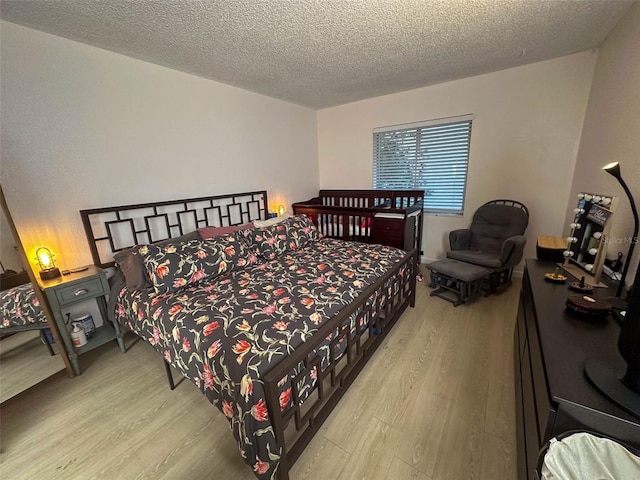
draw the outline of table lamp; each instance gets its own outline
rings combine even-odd
[[[59,268],[55,266],[54,255],[47,247],[39,247],[36,251],[36,259],[40,270],[39,274],[41,279],[46,280],[55,278],[61,276]]]

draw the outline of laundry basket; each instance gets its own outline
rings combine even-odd
[[[580,431],[571,431],[550,440],[541,451],[538,457],[536,476],[537,480],[615,480],[640,479],[640,451],[618,441],[596,433]]]

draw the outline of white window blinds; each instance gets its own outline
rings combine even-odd
[[[424,204],[425,211],[435,213],[463,214],[471,133],[472,115],[375,129],[373,135],[373,187],[379,189],[421,189],[425,191]]]

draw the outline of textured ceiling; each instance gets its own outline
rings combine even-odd
[[[1,0],[0,17],[8,21],[133,57],[313,108],[322,108],[565,55],[599,46],[632,3],[627,1],[455,0],[262,0]]]

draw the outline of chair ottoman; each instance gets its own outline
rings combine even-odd
[[[456,307],[469,301],[479,296],[482,292],[482,281],[492,274],[493,270],[491,269],[448,258],[426,265],[430,272],[430,287],[435,289],[430,294],[430,296],[438,296],[452,303]]]

